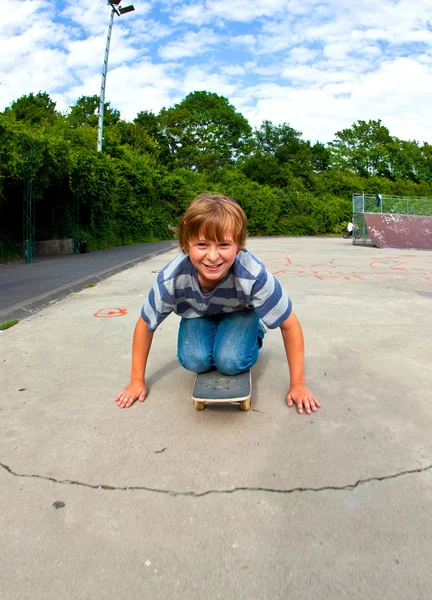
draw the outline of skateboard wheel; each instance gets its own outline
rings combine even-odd
[[[251,401],[250,398],[246,400],[240,402],[240,410],[245,411],[251,410],[250,409],[251,405]]]
[[[204,410],[205,408],[205,404],[206,403],[195,400],[194,401],[194,408],[197,410]]]

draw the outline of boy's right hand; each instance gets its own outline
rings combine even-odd
[[[144,381],[140,380],[132,380],[129,384],[123,391],[119,393],[115,400],[118,407],[123,408],[127,408],[131,406],[137,399],[143,403],[147,394],[147,387]]]

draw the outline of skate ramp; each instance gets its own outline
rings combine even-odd
[[[423,249],[432,249],[432,217],[427,216],[392,214],[384,213],[370,214],[364,213],[364,219],[369,235],[374,245],[381,248],[400,248]]]

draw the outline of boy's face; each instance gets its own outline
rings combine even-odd
[[[200,235],[200,238],[190,247],[188,252],[190,259],[198,274],[198,279],[201,286],[207,288],[214,289],[219,281],[223,279],[233,264],[239,249],[237,245],[230,236],[221,241],[211,241]]]

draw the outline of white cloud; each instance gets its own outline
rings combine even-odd
[[[27,0],[12,3],[6,0],[0,0],[0,14],[3,16],[0,20],[0,36],[6,35],[11,37],[27,30],[32,21],[37,15],[45,10],[49,9],[49,2],[46,0]]]
[[[324,84],[329,83],[336,83],[355,79],[357,74],[344,70],[325,70],[310,66],[304,65],[298,66],[288,67],[283,70],[282,75],[283,78],[288,80],[297,87],[302,83],[306,83],[314,87],[320,87]]]
[[[64,35],[63,28],[55,25],[45,20],[41,20],[32,24],[26,29],[14,36],[9,37],[5,36],[0,36],[3,50],[0,55],[0,68],[6,72],[27,58],[31,58],[34,51],[40,48],[51,48],[53,43],[61,45]]]
[[[145,110],[152,110],[157,112],[164,106],[170,106],[172,94],[176,92],[177,84],[174,77],[170,75],[169,70],[161,66],[156,66],[149,62],[144,62],[133,67],[122,66],[113,70],[107,83],[107,91],[112,107],[121,108],[122,118],[130,121],[134,119],[138,112]],[[127,100],[125,101],[124,90],[128,90]]]
[[[170,36],[173,30],[168,26],[162,23],[160,23],[152,19],[140,19],[135,21],[130,30],[129,37],[130,42],[135,44],[143,49],[144,44],[151,42],[157,41]]]
[[[192,57],[204,53],[217,43],[219,39],[211,30],[205,30],[205,29],[198,32],[199,33],[191,32],[186,33],[181,40],[172,42],[161,48],[160,47],[159,54],[163,59],[172,60],[187,57]]]
[[[94,0],[79,0],[79,3],[74,0],[66,0],[66,5],[61,14],[62,17],[69,19],[81,28],[88,35],[106,34],[108,26],[111,10],[106,2]],[[151,4],[146,2],[136,2],[134,6],[137,10],[139,5],[139,12],[135,11],[120,16],[114,15],[114,20],[116,23],[116,27],[128,27],[137,20],[142,19],[151,9]]]
[[[190,91],[205,90],[224,95],[256,126],[265,118],[277,122],[287,121],[311,140],[330,141],[336,131],[349,126],[358,119],[381,118],[393,134],[406,139],[415,138],[432,142],[432,114],[429,107],[432,84],[432,40],[430,0],[387,0],[257,0],[186,0],[160,0],[154,3],[134,0],[135,11],[116,18],[112,34],[106,97],[130,121],[141,110],[158,110],[179,101]],[[82,95],[98,94],[110,10],[104,0],[68,0],[64,2],[53,0],[1,0],[0,42],[4,50],[1,55],[0,110],[25,93],[46,91],[57,101],[59,109],[65,109]]]
[[[281,76],[283,71],[282,65],[278,64],[271,64],[273,65],[268,65],[260,67],[254,67],[251,71],[255,74],[260,75],[266,78],[273,78],[277,76]]]
[[[385,62],[378,71],[367,74],[359,79],[352,78],[349,82],[342,85],[325,85],[320,89],[296,89],[273,84],[261,85],[249,90],[246,95],[258,98],[256,106],[250,109],[246,116],[257,126],[267,114],[275,122],[289,122],[294,128],[302,130],[306,139],[328,141],[332,140],[336,131],[348,127],[357,120],[382,119],[392,134],[404,139],[425,140],[425,122],[431,132],[432,125],[429,108],[429,91],[432,87],[432,72],[412,59],[401,59]],[[405,81],[401,89],[400,81]]]
[[[71,68],[83,67],[90,68],[97,68],[101,69],[101,63],[100,56],[103,56],[105,41],[102,36],[94,36],[79,40],[71,40],[65,43],[65,47],[67,54],[66,64]]]
[[[220,69],[221,72],[229,76],[240,76],[245,74],[246,70],[244,66],[236,65],[225,65],[227,66],[222,66]]]
[[[17,65],[13,70],[9,71],[7,75],[2,83],[1,87],[10,88],[18,91],[10,99],[7,103],[8,104],[22,95],[32,92],[44,91],[48,89],[56,90],[65,85],[71,84],[73,77],[64,71],[63,64],[64,58],[64,54],[60,52],[54,53],[48,50],[36,50],[33,55],[33,62],[31,68],[25,68],[21,65]]]
[[[209,20],[209,16],[206,12],[204,4],[193,3],[195,4],[184,5],[179,8],[173,13],[172,18],[173,22],[179,23],[177,22],[190,23],[196,25],[202,25]]]
[[[256,45],[256,41],[255,36],[248,34],[250,35],[242,35],[234,36],[230,38],[230,43],[248,48],[249,50],[253,50],[254,49]]]
[[[229,97],[235,93],[237,88],[236,84],[230,83],[229,79],[222,74],[215,74],[202,67],[192,67],[188,72],[182,84],[180,89],[186,94],[196,91],[209,91],[224,96]]]
[[[223,20],[231,20],[245,23],[250,22],[259,17],[269,17],[281,13],[284,9],[286,4],[286,0],[255,0],[252,2],[249,0],[207,0],[207,2],[197,2],[182,5],[173,11],[172,17],[174,22],[181,22],[201,25],[205,23],[213,22],[215,18],[219,18]]]
[[[288,57],[288,61],[292,63],[306,63],[311,62],[315,58],[317,54],[317,50],[312,49],[304,47],[299,46],[290,50]]]
[[[323,53],[325,57],[331,60],[334,59],[346,59],[347,55],[352,49],[352,45],[353,44],[341,41],[337,41],[332,43],[326,44],[323,49]]]
[[[105,33],[107,29],[109,16],[111,11],[107,6],[102,3],[95,2],[91,0],[82,0],[78,3],[68,0],[64,9],[61,14],[62,18],[69,19],[76,25],[80,27],[86,35],[99,35]]]

